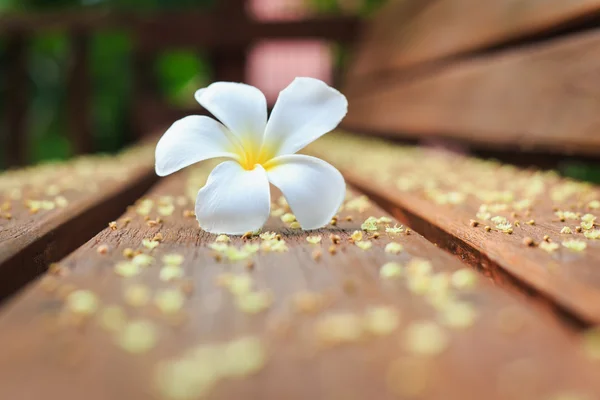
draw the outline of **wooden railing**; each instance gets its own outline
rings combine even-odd
[[[167,104],[158,91],[151,66],[158,53],[172,48],[203,49],[209,54],[216,80],[245,81],[246,56],[249,46],[258,40],[272,38],[318,38],[348,45],[355,38],[359,25],[357,17],[329,17],[313,18],[296,21],[262,22],[252,19],[245,11],[245,0],[230,0],[219,3],[214,9],[203,11],[151,14],[133,14],[109,12],[47,14],[37,15],[6,15],[0,17],[0,36],[6,40],[5,57],[7,61],[5,115],[4,136],[2,149],[6,166],[25,165],[27,158],[28,92],[28,80],[26,72],[28,42],[33,35],[49,31],[67,32],[70,49],[70,59],[67,86],[67,111],[68,135],[74,155],[94,152],[90,111],[90,72],[88,63],[89,41],[91,34],[104,30],[117,29],[126,31],[131,37],[133,45],[133,66],[134,90],[131,120],[134,135],[138,136],[183,115],[187,111],[175,109]]]

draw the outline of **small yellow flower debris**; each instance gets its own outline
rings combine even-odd
[[[150,288],[145,285],[141,284],[134,284],[126,288],[124,294],[125,302],[129,305],[133,307],[142,307],[148,304],[151,296]]]
[[[132,277],[138,275],[141,271],[140,266],[129,261],[118,262],[114,267],[114,270],[117,275],[124,277]]]
[[[262,369],[266,363],[267,358],[267,354],[265,346],[259,338],[251,336],[247,336],[231,341],[226,345],[224,355],[224,365],[221,372],[225,377],[242,378],[256,373]]]
[[[107,254],[109,250],[109,249],[108,245],[104,244],[97,246],[97,253],[100,254]]]
[[[378,230],[377,223],[378,219],[370,215],[361,225],[361,229],[365,231],[376,231]]]
[[[236,305],[239,310],[245,313],[252,314],[256,314],[261,312],[269,308],[272,302],[272,297],[270,293],[266,292],[251,292],[247,293],[244,293],[236,297]]]
[[[228,243],[232,240],[227,235],[224,234],[218,235],[214,242],[221,243]]]
[[[92,291],[86,290],[76,290],[69,294],[66,299],[66,306],[72,313],[83,316],[89,316],[94,314],[97,310],[99,306],[99,302],[97,297]]]
[[[57,196],[54,200],[55,203],[58,207],[63,208],[67,207],[69,203],[67,199],[63,196]]]
[[[296,218],[294,214],[288,213],[286,213],[280,217],[283,223],[290,223],[296,221]]]
[[[341,241],[341,237],[339,235],[331,234],[330,237],[331,242],[334,244],[339,244]]]
[[[116,341],[119,346],[129,353],[138,354],[144,353],[150,350],[156,345],[158,338],[158,334],[155,325],[150,321],[141,319],[128,322],[118,334],[117,333]]]
[[[117,226],[117,222],[115,221],[110,221],[108,225],[110,229],[114,231],[115,229],[116,231],[118,227]]]
[[[363,237],[363,235],[362,231],[357,231],[359,230],[355,231],[354,231],[350,237],[354,242],[357,242],[362,241]]]
[[[165,254],[162,258],[163,263],[167,265],[170,265],[179,266],[183,263],[184,259],[183,255],[174,253],[170,253],[172,254]]]
[[[586,222],[594,222],[597,218],[597,217],[591,214],[587,213],[581,217],[581,221]]]
[[[385,252],[387,253],[394,254],[398,254],[403,251],[403,247],[401,244],[394,242],[389,242],[385,247]]]
[[[379,306],[366,309],[363,319],[364,329],[372,335],[381,336],[391,335],[399,326],[400,319],[398,311],[389,306]]]
[[[155,241],[150,239],[143,239],[142,241],[142,245],[148,249],[151,250],[155,249],[159,244],[159,241]]]
[[[565,226],[561,229],[560,233],[563,234],[571,234],[573,233],[570,227],[566,226]]]
[[[593,200],[589,202],[587,206],[591,209],[599,209],[600,207],[600,201],[596,200]]]
[[[562,242],[562,245],[570,250],[577,252],[584,251],[587,246],[586,242],[579,240],[575,239],[571,239]]]
[[[213,360],[196,359],[191,357],[162,363],[156,368],[156,384],[161,395],[168,400],[191,400],[203,397],[212,389],[218,378]]]
[[[184,269],[177,265],[165,265],[160,269],[159,276],[160,280],[165,281],[170,281],[182,278],[184,275]]]
[[[218,252],[225,252],[229,247],[229,245],[225,243],[212,243],[207,246],[210,248]]]
[[[395,225],[394,227],[386,227],[385,230],[386,233],[394,234],[398,234],[403,232],[404,231],[404,227]]]
[[[296,312],[309,314],[314,313],[322,309],[326,302],[325,296],[323,294],[310,292],[300,292],[294,294],[291,299],[292,305]]]
[[[462,302],[451,302],[443,307],[441,317],[442,323],[452,328],[463,329],[472,326],[477,316],[477,313],[474,306],[468,303]]]
[[[404,345],[407,350],[416,355],[429,356],[434,356],[440,354],[447,348],[448,342],[448,338],[444,332],[436,323],[429,321],[421,321],[411,323],[404,333]]]
[[[290,223],[289,227],[292,229],[301,229],[301,226],[299,222],[295,221],[294,221]]]
[[[124,257],[129,258],[133,258],[135,255],[135,251],[133,249],[129,248],[125,248],[122,253]]]
[[[154,303],[160,311],[166,314],[172,314],[180,311],[184,304],[185,300],[185,295],[181,290],[177,289],[162,289],[156,293],[154,299]]]
[[[321,256],[322,258],[322,251],[317,249],[312,252],[312,258],[316,261],[320,260]]]
[[[548,252],[552,252],[556,250],[560,247],[559,245],[553,242],[542,241],[538,246],[539,248]]]
[[[137,265],[142,267],[146,267],[152,264],[154,260],[154,258],[147,254],[145,254],[141,253],[143,254],[138,254],[133,257],[131,261],[133,263]]]
[[[306,238],[307,242],[311,243],[312,244],[318,244],[321,242],[322,238],[322,236],[318,235],[314,235],[316,236],[307,236]]]
[[[426,275],[430,274],[433,268],[431,262],[423,258],[415,257],[410,260],[406,267],[407,272],[411,275]]]
[[[126,325],[127,317],[123,309],[119,306],[115,305],[111,305],[104,308],[100,311],[99,316],[99,323],[102,328],[108,331],[115,332],[119,331]]]
[[[363,331],[363,326],[362,319],[356,314],[348,312],[340,312],[320,317],[315,324],[315,332],[318,340],[323,344],[328,345],[332,345],[355,342],[361,339]]]
[[[380,274],[381,278],[387,279],[391,279],[398,278],[402,276],[402,267],[399,263],[393,262],[389,262],[385,264],[380,268]]]
[[[250,276],[245,274],[235,274],[237,275],[232,275],[224,282],[224,286],[226,286],[231,293],[235,295],[240,295],[250,293],[252,286],[252,280]]]
[[[535,242],[533,238],[529,237],[524,237],[522,241],[523,244],[529,247],[534,246],[535,244]]]
[[[272,232],[266,231],[268,232],[261,233],[259,236],[261,240],[268,241],[275,240],[276,238],[277,233],[276,232]]]
[[[170,204],[166,205],[161,205],[157,207],[158,213],[162,216],[168,216],[172,215],[175,209],[175,207],[173,204]]]
[[[138,205],[136,209],[136,212],[138,215],[145,216],[149,215],[152,209],[154,204],[153,200],[149,199],[144,199],[140,201],[139,201]]]
[[[600,239],[600,230],[598,229],[592,229],[594,230],[589,230],[584,232],[584,236],[589,239]]]
[[[476,272],[469,268],[462,268],[452,273],[451,279],[451,283],[453,287],[460,290],[465,289],[470,289],[475,287],[478,277]]]
[[[368,197],[363,195],[363,196],[356,197],[350,200],[345,204],[345,208],[350,211],[356,211],[361,212],[365,211],[369,206],[370,208],[370,203]]]
[[[281,217],[286,211],[285,209],[281,208],[276,208],[271,211],[271,216],[276,217]]]
[[[392,219],[388,217],[384,216],[382,216],[376,221],[381,224],[384,223],[391,223],[392,221]]]
[[[364,251],[369,250],[372,246],[372,242],[368,241],[359,241],[361,242],[356,242],[355,245],[362,249]]]
[[[600,361],[600,326],[596,326],[598,327],[591,328],[585,331],[582,335],[582,345],[584,353],[588,359],[595,361]]]
[[[528,220],[526,223],[526,224],[531,226],[535,225],[535,220],[531,219],[532,220]]]

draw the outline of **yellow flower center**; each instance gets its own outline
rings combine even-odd
[[[269,146],[264,142],[261,147],[253,143],[243,143],[242,148],[237,151],[237,152],[240,157],[240,165],[247,170],[253,170],[256,165],[260,165],[267,169],[272,166],[269,162],[275,155],[275,150],[273,146]]]

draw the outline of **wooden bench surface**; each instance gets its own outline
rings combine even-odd
[[[370,201],[351,189],[336,224],[310,233],[292,227],[285,204],[274,194],[272,214],[262,233],[274,232],[271,237],[231,238],[230,244],[202,231],[191,213],[194,196],[209,172],[205,166],[167,178],[108,227],[28,287],[0,312],[0,397],[10,399],[192,399],[201,398],[308,399],[418,398],[423,399],[587,399],[600,394],[599,365],[590,363],[577,334],[533,306],[510,295],[416,233],[403,228]],[[371,216],[378,218],[376,223],[364,222]]]
[[[474,51],[488,48],[533,35],[551,32],[590,19],[600,13],[600,0],[577,0],[573,1],[553,0],[502,0],[486,2],[475,0],[408,0],[390,2],[383,7],[368,24],[356,50],[353,61],[349,68],[346,85],[349,92],[354,87],[361,87],[366,77],[374,77],[378,75],[417,67],[426,62],[433,62]]]
[[[597,109],[598,80],[594,78],[599,64],[600,32],[591,26],[600,14],[600,0],[565,1],[505,0],[486,2],[471,0],[432,0],[426,1],[390,2],[370,23],[353,59],[342,90],[349,98],[349,112],[342,125],[346,129],[363,133],[414,139],[442,138],[480,148],[507,151],[521,150],[597,157],[600,151],[600,141],[595,133],[600,124]]]
[[[311,152],[331,162],[341,170],[349,182],[374,195],[391,202],[401,210],[401,218],[434,242],[458,254],[469,262],[492,271],[497,268],[506,271],[528,285],[545,294],[558,304],[588,323],[600,324],[600,272],[597,267],[600,260],[600,232],[594,221],[600,210],[600,189],[593,185],[561,178],[556,173],[522,169],[502,164],[419,147],[395,145],[382,140],[365,138],[342,133],[330,135],[310,147]]]
[[[515,151],[519,149],[596,156],[600,150],[600,138],[595,134],[600,123],[596,99],[599,88],[598,82],[592,78],[598,68],[600,60],[595,55],[600,47],[600,32],[595,31],[554,40],[541,45],[508,50],[458,62],[411,80],[390,79],[380,84],[374,84],[362,93],[350,97],[348,116],[344,122],[345,126],[359,131],[381,133],[391,136],[419,138],[439,137],[455,139],[482,147]]]
[[[33,278],[46,270],[49,262],[58,260],[84,243],[105,226],[107,222],[121,214],[125,207],[147,190],[156,179],[154,172],[154,145],[145,145],[128,150],[117,156],[94,156],[82,157],[66,163],[53,163],[7,172],[0,176],[0,272],[4,275],[0,282],[0,299],[4,298]]]

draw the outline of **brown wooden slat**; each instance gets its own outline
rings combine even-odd
[[[355,17],[322,17],[291,21],[263,22],[235,16],[228,18],[216,18],[213,14],[193,13],[180,13],[162,14],[158,17],[141,21],[133,27],[137,30],[138,41],[141,51],[158,51],[176,46],[196,49],[201,48],[219,48],[233,46],[246,46],[260,39],[277,38],[319,38],[325,40],[348,42],[355,38],[359,29],[359,20]],[[233,24],[236,29],[230,29]]]
[[[155,399],[171,398],[268,399],[392,399],[391,387],[420,399],[551,399],[560,392],[592,396],[599,395],[598,368],[584,358],[574,334],[526,303],[518,301],[480,276],[473,289],[451,290],[459,301],[474,306],[478,316],[470,327],[455,330],[441,325],[439,315],[447,315],[440,306],[438,311],[429,302],[445,291],[428,285],[430,295],[418,295],[407,288],[407,282],[419,283],[414,271],[397,280],[382,280],[377,269],[387,261],[397,261],[406,266],[418,259],[431,261],[437,281],[465,266],[415,233],[386,234],[382,226],[395,224],[394,220],[379,227],[380,237],[371,240],[373,248],[364,251],[347,240],[369,214],[382,218],[384,212],[368,202],[358,200],[354,191],[339,216],[338,225],[310,233],[323,236],[320,245],[308,244],[306,231],[292,229],[273,216],[264,229],[280,233],[290,251],[279,253],[261,251],[236,263],[208,248],[216,237],[200,231],[194,218],[183,216],[193,205],[193,197],[209,169],[203,168],[167,179],[117,221],[116,230],[106,229],[60,263],[55,275],[45,276],[7,306],[0,316],[0,394],[1,398],[96,399],[116,398]],[[202,343],[214,351],[209,368],[220,377],[231,376],[231,368],[218,367],[225,360],[243,361],[253,358],[247,351],[235,352],[216,345],[249,335],[257,339],[265,361],[248,365],[257,369],[255,376],[241,370],[241,378],[202,380],[202,366],[194,361],[169,379],[157,369],[159,364],[191,356],[192,350]],[[436,356],[414,355],[402,345],[416,321],[432,321],[448,339],[448,348]],[[129,325],[112,325],[116,330],[111,334],[100,321],[107,308],[116,306],[126,313],[127,323],[141,319],[148,323],[132,340],[137,345],[151,332],[156,332],[156,343],[139,354],[131,354],[120,344]],[[272,295],[271,305],[255,316],[241,311],[230,291],[218,285],[230,275],[250,277],[254,291]],[[376,337],[359,333],[363,314],[372,306],[400,312],[400,326],[390,334]],[[100,306],[93,318],[80,318],[66,308],[64,300],[75,290],[90,290]],[[115,275],[115,264],[126,260],[124,252],[139,251],[152,257],[150,264],[137,275],[126,278]],[[182,309],[169,314],[158,310],[152,299],[164,288],[186,293]],[[164,254],[181,254],[184,277],[167,282],[159,278]],[[183,391],[184,396],[170,397],[157,388],[160,377]],[[329,347],[322,347],[323,334],[335,329],[351,343],[331,342]],[[397,255],[384,252],[384,246],[392,240],[402,244],[405,250]],[[160,244],[152,251],[142,245],[143,239],[152,239],[162,234]],[[331,233],[341,236],[334,255],[328,252]],[[347,323],[334,322],[328,329],[316,329],[344,312]],[[138,285],[138,295],[127,301],[123,297],[133,285]],[[298,293],[309,293],[298,309]],[[232,238],[233,246],[243,246],[242,238]],[[149,292],[148,304],[144,305],[144,290]],[[255,237],[249,241],[258,245],[263,240]],[[322,254],[318,261],[313,258],[315,250]],[[326,303],[311,303],[320,296]],[[438,304],[451,304],[451,296]],[[240,302],[247,305],[249,300],[242,296]],[[441,343],[432,338],[426,344]]]
[[[390,2],[380,10],[367,27],[364,37],[358,45],[355,59],[348,72],[347,89],[367,85],[363,80],[355,78],[371,75],[374,79],[383,72],[393,72],[423,63],[436,60],[471,51],[490,47],[520,38],[574,24],[592,17],[598,16],[600,12],[600,0],[578,0],[574,1],[554,0],[541,1],[537,0],[509,0],[489,1],[467,0],[407,0]]]
[[[122,212],[127,205],[148,189],[155,180],[154,168],[153,145],[131,149],[117,156],[96,156],[82,157],[66,163],[56,163],[31,167],[25,169],[10,171],[0,175],[0,271],[3,277],[0,281],[0,300],[4,299],[32,279],[46,270],[48,263],[59,260],[82,244]]]
[[[560,178],[553,172],[538,172],[422,148],[396,145],[377,139],[363,139],[347,134],[332,135],[314,145],[310,151],[322,156],[340,168],[350,182],[394,204],[402,210],[402,218],[440,246],[448,248],[470,262],[486,269],[502,269],[542,293],[568,311],[587,323],[600,324],[600,274],[597,267],[600,260],[600,243],[585,236],[586,231],[581,217],[586,214],[598,215],[600,189],[592,185]],[[506,217],[512,225],[512,234],[500,232],[491,218],[496,216]],[[581,252],[573,251],[563,246],[563,242],[572,239],[580,241],[588,247]],[[538,247],[546,235],[558,248],[550,253]],[[578,215],[567,216],[563,222],[554,211],[568,211]],[[565,225],[572,230],[572,234],[560,233]],[[524,243],[530,237],[536,246],[531,247]],[[483,205],[489,209],[478,213]],[[582,232],[575,231],[577,226],[583,227]],[[479,225],[473,228],[472,219]],[[533,219],[534,225],[526,224]]]
[[[600,139],[596,133],[600,124],[596,97],[600,90],[597,80],[593,79],[600,63],[597,52],[600,47],[600,31],[596,31],[556,40],[543,45],[507,51],[460,62],[423,77],[401,82],[388,81],[385,85],[373,87],[370,93],[355,97],[350,96],[350,110],[344,126],[349,129],[383,133],[392,136],[416,138],[441,137],[464,141],[484,148],[505,149],[521,148],[529,150],[597,156],[600,149]]]

